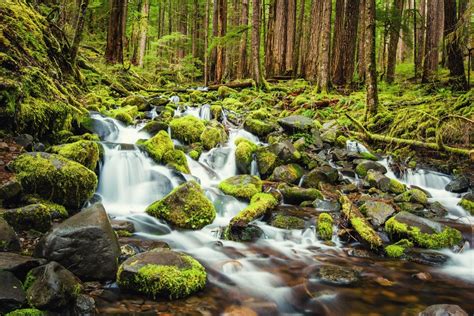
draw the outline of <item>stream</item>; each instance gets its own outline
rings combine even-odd
[[[385,315],[413,314],[431,304],[458,304],[469,313],[474,313],[474,249],[469,249],[469,245],[459,254],[446,250],[438,252],[449,257],[447,262],[439,266],[422,265],[408,261],[385,259],[371,255],[356,243],[351,244],[343,243],[335,234],[331,243],[318,240],[314,225],[302,230],[287,230],[275,228],[262,221],[255,222],[266,235],[253,243],[241,243],[219,239],[220,227],[224,227],[247,203],[223,194],[217,187],[219,182],[237,174],[234,139],[243,137],[260,144],[259,138],[241,129],[230,129],[227,144],[203,153],[197,161],[187,157],[191,175],[184,175],[156,163],[135,145],[137,140],[151,137],[147,133],[141,132],[142,124],[126,127],[120,122],[96,113],[92,115],[97,134],[101,137],[104,153],[100,168],[99,184],[96,198],[100,199],[111,218],[130,221],[134,224],[136,232],[134,237],[165,242],[173,249],[190,254],[204,265],[208,273],[208,285],[205,290],[197,295],[211,313],[220,313],[233,306],[250,309],[259,314],[274,315],[278,314],[289,315],[366,315],[370,313]],[[199,182],[216,208],[217,215],[213,223],[197,231],[174,229],[164,222],[147,215],[144,210],[151,203],[162,198],[178,185],[193,178]],[[473,225],[474,219],[458,206],[459,195],[445,191],[444,187],[450,180],[448,175],[420,169],[410,170],[397,179],[405,184],[418,186],[431,194],[430,201],[439,201],[448,211],[447,220],[455,220],[466,225]],[[314,274],[320,267],[329,264],[349,268],[358,272],[359,278],[357,282],[348,286],[329,285],[321,282]],[[209,105],[174,112],[175,116],[192,115],[208,121],[211,117]],[[129,296],[122,296],[115,302],[111,302],[106,306],[98,306],[104,312],[109,308],[128,300],[127,307],[131,312],[140,310]],[[388,158],[380,161],[389,171],[386,176],[397,178],[392,170]],[[348,150],[367,150],[363,145],[348,141]],[[189,303],[189,299],[172,302],[177,310]],[[252,174],[258,174],[258,169],[253,162]],[[428,274],[429,278],[416,277],[421,273]]]

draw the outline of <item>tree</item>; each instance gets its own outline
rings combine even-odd
[[[312,3],[311,13],[310,34],[307,47],[307,52],[305,61],[304,74],[305,79],[312,81],[316,81],[318,67],[319,57],[320,40],[320,36],[322,25],[322,18],[321,20],[323,5],[323,1],[313,0]]]
[[[217,0],[217,36],[222,39],[226,34],[227,30],[227,0]],[[225,58],[226,56],[225,51],[225,47],[223,43],[219,43],[217,47],[216,57],[215,80],[220,83],[223,79],[223,77],[225,70]]]
[[[76,23],[75,35],[74,36],[73,42],[71,47],[70,58],[71,63],[75,63],[79,47],[80,41],[81,43],[83,33],[87,8],[89,4],[89,0],[81,0],[80,3],[78,15]]]
[[[247,49],[248,33],[247,29],[245,29],[243,33],[240,41],[239,52],[240,59],[238,64],[236,78],[240,79],[244,78],[247,74]],[[240,21],[240,26],[247,28],[248,27],[249,7],[249,0],[242,0],[242,5]]]
[[[326,92],[329,88],[330,82],[329,74],[330,70],[330,50],[331,26],[332,0],[324,0],[323,2],[322,21],[320,41],[320,51],[319,49],[320,56],[318,76],[317,85],[318,91]]]
[[[143,0],[143,4],[140,16],[140,24],[139,22],[140,28],[139,34],[138,55],[138,63],[137,63],[139,67],[143,67],[144,62],[144,58],[146,50],[147,37],[148,27],[148,16],[150,7],[149,0]]]
[[[119,63],[123,63],[123,58],[124,40],[126,23],[127,11],[127,7],[128,1],[116,0],[110,0],[110,16],[108,26],[107,39],[107,43],[105,53],[105,58],[108,63],[114,64]]]
[[[390,31],[389,29],[390,37],[388,47],[386,81],[391,84],[394,81],[397,51],[403,14],[404,0],[394,0],[390,16]]]
[[[360,3],[359,10],[361,13],[359,19],[358,42],[358,78],[360,82],[364,82],[366,75],[366,66],[365,62],[366,50],[365,44],[366,40],[366,0],[361,0]]]
[[[433,0],[431,1],[427,1],[427,25],[425,43],[422,82],[427,83],[433,80],[435,74],[438,66],[439,54],[440,31],[442,23],[441,22],[443,15],[440,11],[444,11],[444,8],[442,4],[442,0]]]
[[[252,10],[252,21],[251,44],[252,70],[252,77],[255,82],[257,89],[264,88],[265,84],[263,76],[261,69],[261,64],[260,41],[260,26],[261,4],[261,0],[252,0],[253,7]]]
[[[366,101],[367,105],[366,112],[366,119],[377,114],[378,102],[377,77],[376,64],[376,26],[376,5],[375,0],[365,0],[366,5],[365,10],[366,21],[365,26],[366,26],[365,33],[366,36],[365,41],[365,49],[366,57],[365,55],[366,69]]]

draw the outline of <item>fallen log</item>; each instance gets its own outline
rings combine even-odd
[[[219,84],[207,86],[209,91],[214,91],[219,89],[219,87],[224,86],[229,88],[238,89],[248,88],[253,87],[253,82],[251,81],[247,81],[243,82],[232,82],[225,84]]]
[[[229,226],[233,228],[239,228],[245,227],[251,222],[263,216],[264,215],[276,206],[277,206],[278,202],[271,194],[267,193],[256,193],[252,198],[250,204],[231,219]]]
[[[444,117],[438,122],[436,130],[436,135],[437,143],[432,143],[423,141],[403,139],[384,135],[376,134],[370,132],[359,122],[350,116],[349,114],[345,113],[345,114],[355,125],[361,132],[361,136],[365,137],[370,140],[374,141],[378,141],[388,143],[393,143],[397,144],[429,149],[441,151],[445,151],[451,153],[466,156],[472,161],[474,161],[474,149],[468,149],[452,147],[445,145],[442,140],[442,136],[440,131],[440,127],[443,122],[450,118],[455,118],[462,119],[474,125],[474,121],[468,119],[461,116],[457,116],[451,115]]]
[[[339,99],[333,99],[329,100],[321,100],[310,103],[304,104],[302,107],[306,109],[323,108],[328,107],[332,105],[337,104],[339,101]]]

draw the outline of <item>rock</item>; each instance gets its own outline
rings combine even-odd
[[[432,305],[428,307],[423,311],[418,314],[420,316],[468,316],[468,313],[463,310],[460,306],[456,305],[443,304],[440,304],[436,305]]]
[[[0,314],[3,314],[19,308],[24,304],[26,299],[25,294],[22,287],[22,283],[10,272],[0,270]]]
[[[450,258],[446,255],[437,251],[433,251],[424,249],[416,248],[412,248],[410,249],[406,249],[405,254],[406,258],[410,261],[420,264],[432,266],[440,266],[445,264]]]
[[[384,224],[387,219],[395,213],[395,209],[390,205],[386,203],[377,201],[366,201],[360,208],[362,213],[367,216],[372,225],[378,227]]]
[[[427,196],[423,191],[416,189],[411,189],[395,197],[394,201],[397,202],[405,202],[416,203],[424,205],[427,205],[428,201],[428,197]]]
[[[176,118],[171,121],[169,125],[171,132],[172,137],[177,139],[187,144],[192,144],[190,143],[198,142],[202,133],[204,132],[205,128],[204,122],[198,118],[191,116],[183,116],[185,117]]]
[[[167,105],[170,101],[168,98],[158,97],[155,97],[148,99],[148,101],[151,105],[156,106],[163,106]]]
[[[285,203],[297,205],[305,201],[313,201],[318,198],[322,199],[323,197],[322,193],[318,190],[313,188],[308,189],[295,186],[289,186],[284,184],[279,186],[278,185],[278,189],[282,195]]]
[[[222,238],[226,240],[231,240],[237,242],[254,242],[260,238],[265,234],[262,229],[256,225],[251,224],[244,227],[232,228],[234,227],[227,227],[224,231]]]
[[[318,217],[318,223],[317,230],[319,238],[323,240],[330,240],[332,239],[333,231],[333,219],[331,215],[327,213],[321,213]]]
[[[77,276],[84,280],[113,280],[117,271],[118,259],[120,255],[120,248],[115,233],[112,228],[105,210],[101,204],[96,204],[88,208],[83,210],[57,226],[48,234],[41,239],[35,250],[35,256],[45,258],[51,261],[55,261],[66,267]]]
[[[144,252],[126,260],[120,267],[117,278],[118,285],[123,289],[132,290],[149,296],[153,298],[164,297],[164,298],[175,299],[186,297],[204,288],[206,283],[206,272],[203,266],[195,259],[187,255],[177,252],[165,249],[157,251]]]
[[[403,211],[388,220],[385,224],[385,230],[390,236],[392,240],[398,240],[402,238],[407,238],[419,246],[425,248],[436,249],[454,246],[459,244],[461,242],[462,238],[461,232],[457,230],[436,222]]]
[[[307,188],[319,188],[319,184],[322,182],[332,184],[336,184],[339,178],[338,170],[328,165],[319,167],[315,168],[306,175],[303,178],[301,186]]]
[[[209,150],[215,147],[220,144],[224,144],[227,139],[227,135],[224,126],[216,121],[210,121],[200,136],[201,143],[205,149]]]
[[[377,188],[383,192],[390,192],[396,194],[400,194],[406,191],[406,186],[395,179],[391,179],[387,177],[380,172],[379,171],[369,170],[367,173],[365,180],[373,187]]]
[[[5,252],[0,252],[0,271],[3,270],[12,272],[19,279],[23,280],[28,272],[32,269],[47,262],[43,259],[39,259],[27,256],[20,255],[15,253]]]
[[[319,279],[324,283],[335,286],[349,286],[354,285],[359,282],[360,278],[360,273],[352,269],[339,266],[331,265],[323,265],[316,270],[315,276]]]
[[[66,158],[81,164],[82,165],[93,171],[96,169],[100,154],[99,146],[96,142],[85,140],[81,140],[73,143],[56,146],[51,147],[50,152],[61,155]]]
[[[472,215],[474,216],[474,193],[469,193],[464,195],[458,204],[458,205],[462,207]]]
[[[341,206],[339,202],[337,201],[323,200],[325,199],[320,198],[313,200],[313,205],[317,210],[331,212],[337,212],[341,210]]]
[[[339,128],[336,121],[332,120],[327,122],[322,126],[320,130],[321,134],[321,138],[323,142],[333,144],[336,140],[339,134]]]
[[[445,190],[456,193],[461,193],[466,192],[468,191],[470,186],[469,180],[466,176],[462,176],[454,179],[449,183],[446,185]]]
[[[265,121],[258,119],[247,117],[245,121],[244,122],[244,129],[249,132],[255,135],[260,137],[264,137],[266,136],[277,129],[276,125],[267,121]]]
[[[198,183],[194,181],[189,181],[177,187],[162,199],[151,204],[146,210],[149,215],[166,220],[173,225],[180,228],[193,229],[199,229],[213,222],[216,215],[216,211],[213,205],[205,195]]]
[[[130,233],[134,233],[135,231],[134,223],[127,220],[117,220],[113,219],[115,220],[111,220],[111,224],[114,231],[125,231]]]
[[[279,166],[274,169],[272,174],[269,178],[269,180],[279,182],[285,182],[291,184],[297,184],[301,178],[303,176],[304,172],[303,168],[297,164],[288,164],[290,165],[285,165]]]
[[[25,308],[23,309],[17,309],[5,315],[6,316],[43,316],[46,314],[41,311],[37,309],[31,308]]]
[[[272,194],[268,193],[256,193],[252,198],[249,205],[232,218],[229,224],[230,227],[237,229],[248,226],[248,224],[266,214],[270,214],[271,210],[278,205],[278,201]]]
[[[360,177],[364,177],[366,176],[368,171],[371,170],[377,171],[383,174],[387,173],[387,169],[384,166],[377,162],[369,160],[362,160],[364,161],[358,163],[356,167],[355,171]]]
[[[145,126],[139,131],[143,131],[153,136],[157,134],[158,132],[163,131],[167,131],[169,126],[168,123],[162,120],[154,120],[146,123]]]
[[[305,228],[305,224],[304,220],[294,216],[289,216],[278,214],[272,219],[271,224],[272,226],[283,229],[303,229]]]
[[[8,224],[12,226],[16,231],[21,231],[28,230],[32,229],[41,232],[45,232],[49,230],[51,226],[52,216],[50,211],[48,207],[42,204],[33,204],[20,208],[16,209],[12,209],[0,211],[0,217],[3,217]]]
[[[82,289],[79,279],[72,273],[56,262],[51,262],[47,264],[33,269],[28,274],[24,287],[26,290],[26,296],[29,304],[39,309],[54,310],[58,310],[70,306],[79,294]]]
[[[180,150],[174,149],[173,150],[167,151],[163,156],[163,163],[166,163],[167,166],[172,168],[182,173],[190,174],[190,170],[188,165],[186,156],[184,152]]]
[[[22,134],[13,138],[15,142],[16,143],[21,146],[25,148],[27,150],[31,150],[33,146],[34,140],[33,136],[28,134]]]
[[[76,315],[95,315],[95,300],[90,296],[82,294],[79,294],[76,298],[75,304],[74,307],[74,311]]]
[[[322,140],[320,132],[318,128],[315,127],[311,129],[311,135],[312,145],[317,149],[321,149],[323,146],[323,140]]]
[[[4,219],[0,217],[0,252],[19,251],[20,249],[20,245],[19,240],[15,232],[10,226]]]
[[[151,106],[143,96],[137,95],[130,95],[124,99],[121,106],[135,106],[137,107],[139,111],[147,111],[151,109]]]
[[[2,184],[0,184],[0,200],[10,200],[15,198],[19,196],[22,191],[22,187],[20,182],[14,178]]]
[[[27,193],[33,194],[37,194],[46,199],[50,199],[59,204],[72,208],[80,208],[95,192],[97,184],[97,177],[95,173],[78,163],[67,159],[59,155],[43,153],[28,153],[20,156],[10,164],[22,186]]]
[[[285,140],[281,142],[267,146],[268,147],[259,148],[256,152],[256,158],[259,171],[261,175],[267,176],[271,174],[276,167],[286,164],[292,163],[296,163],[301,158],[301,154],[298,152],[290,141]]]
[[[262,191],[262,184],[261,180],[257,177],[249,175],[237,175],[222,181],[218,186],[220,190],[226,194],[239,198],[249,200],[256,194]]]
[[[142,145],[144,149],[155,162],[160,163],[163,161],[163,157],[168,151],[172,151],[174,148],[173,142],[170,137],[166,131],[159,131],[156,135],[139,145],[140,146]]]
[[[238,171],[242,173],[250,173],[251,164],[253,159],[254,154],[258,147],[250,141],[244,138],[239,138],[235,141],[236,147],[235,154],[237,167]]]
[[[304,132],[305,131],[309,131],[314,126],[313,122],[314,121],[309,118],[305,116],[299,115],[292,115],[287,117],[279,119],[278,123],[284,130],[288,132],[293,133],[300,131]]]

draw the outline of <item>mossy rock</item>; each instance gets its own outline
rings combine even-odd
[[[318,217],[318,223],[317,230],[319,238],[323,240],[330,240],[332,239],[333,231],[333,220],[332,216],[328,213],[321,213]]]
[[[395,202],[405,202],[416,203],[424,205],[427,205],[428,201],[428,198],[426,194],[422,191],[418,189],[411,189],[395,197]]]
[[[355,170],[356,174],[360,176],[361,177],[365,177],[370,169],[371,170],[377,171],[383,174],[387,173],[387,169],[382,165],[381,164],[374,161],[368,160],[360,162],[356,167]]]
[[[49,150],[53,153],[58,154],[66,158],[79,163],[93,171],[96,169],[99,158],[100,151],[98,143],[91,141],[81,140],[76,142],[57,146],[54,146]]]
[[[258,119],[247,118],[244,123],[244,129],[251,133],[260,137],[264,137],[266,136],[277,129],[276,125],[272,123]]]
[[[166,131],[161,131],[154,136],[143,143],[143,147],[154,161],[158,163],[161,163],[165,154],[169,151],[171,151],[175,148],[173,142],[170,137]]]
[[[39,310],[34,308],[26,308],[24,309],[18,309],[8,313],[4,316],[42,316],[46,315],[46,314]]]
[[[155,202],[146,208],[146,212],[150,215],[167,221],[176,227],[190,229],[199,229],[213,222],[216,215],[216,212],[214,206],[205,195],[198,183],[194,181],[189,181],[177,187],[161,200]]]
[[[217,94],[219,97],[223,99],[228,97],[233,94],[237,94],[238,93],[237,90],[231,88],[226,86],[220,86],[218,89]]]
[[[204,267],[196,260],[188,255],[165,249],[160,249],[139,254],[126,260],[120,267],[117,276],[117,282],[120,288],[135,291],[146,295],[155,299],[160,298],[177,299],[186,297],[204,288],[206,284],[206,279],[207,275]]]
[[[151,109],[150,105],[143,96],[137,95],[132,95],[125,98],[122,103],[122,107],[127,106],[135,106],[137,107],[139,111],[147,111]]]
[[[279,214],[278,214],[272,219],[271,224],[272,226],[283,229],[304,229],[305,227],[305,221],[302,219],[294,216],[290,216]]]
[[[262,176],[267,176],[271,174],[275,168],[276,167],[281,163],[278,159],[278,156],[274,153],[269,150],[268,147],[263,147],[265,148],[261,148],[256,151],[256,156],[257,164],[259,172]]]
[[[201,134],[204,132],[205,128],[204,122],[198,118],[191,116],[184,116],[186,117],[176,118],[170,122],[171,136],[187,144],[201,141],[200,140]]]
[[[474,216],[474,194],[470,193],[469,193],[465,195],[464,195],[458,204],[460,206],[470,213],[470,214]]]
[[[395,216],[389,219],[385,224],[385,229],[392,239],[399,239],[406,238],[421,247],[431,249],[437,249],[449,247],[460,244],[462,240],[462,234],[457,230],[435,222],[417,216],[407,212],[402,211]]]
[[[10,164],[11,169],[16,173],[17,177],[26,193],[37,194],[41,197],[62,205],[69,208],[78,209],[88,200],[92,197],[96,189],[98,180],[96,174],[79,163],[69,160],[59,155],[43,153],[27,153],[21,155]]]
[[[231,219],[229,226],[234,231],[237,227],[241,228],[246,227],[253,221],[261,217],[272,210],[272,209],[278,205],[278,201],[272,194],[266,193],[257,193],[252,197],[249,205],[238,213],[236,216]]]
[[[134,106],[123,106],[125,107],[118,108],[107,112],[108,116],[110,116],[128,125],[132,124],[135,119],[138,115],[138,107]]]
[[[162,120],[154,120],[146,123],[144,127],[140,130],[146,132],[153,136],[157,134],[160,131],[167,131],[169,126],[168,123]]]
[[[0,216],[11,226],[17,231],[36,230],[36,231],[45,232],[51,228],[52,216],[49,208],[42,204],[33,204],[20,208],[16,209],[12,209],[0,211]]]
[[[52,219],[65,219],[69,217],[69,214],[67,210],[64,206],[39,197],[34,195],[27,195],[22,198],[22,202],[26,204],[41,204],[47,207],[51,215]]]
[[[223,144],[227,139],[227,135],[224,126],[215,121],[209,124],[201,134],[200,139],[202,144],[205,149],[209,150],[215,147],[220,144]]]
[[[406,248],[410,248],[414,246],[412,242],[406,239],[402,239],[396,243],[385,247],[385,251],[388,257],[393,258],[399,258],[403,256],[406,249]]]
[[[221,106],[217,104],[212,104],[210,108],[213,120],[218,120],[218,121],[222,119],[223,114],[223,110],[222,106]]]
[[[324,199],[323,195],[318,189],[312,188],[302,188],[298,186],[289,186],[285,184],[278,185],[278,189],[282,195],[285,203],[296,205],[298,205],[303,202],[308,201],[313,201],[317,199]]]
[[[231,195],[235,197],[249,200],[256,194],[262,191],[262,184],[261,180],[257,177],[249,175],[238,175],[222,181],[218,187],[222,191],[226,194]]]
[[[297,164],[287,164],[289,165],[284,165],[276,167],[273,171],[272,175],[269,178],[270,181],[285,182],[291,184],[297,184],[301,178],[304,174],[304,170],[302,167]]]
[[[252,142],[244,138],[239,138],[235,140],[236,147],[235,154],[237,167],[240,173],[250,173],[251,163],[253,159],[253,155],[259,147]]]
[[[169,166],[183,173],[190,174],[190,169],[189,169],[186,156],[184,152],[180,150],[173,149],[166,152],[163,156],[163,162],[167,164]]]

